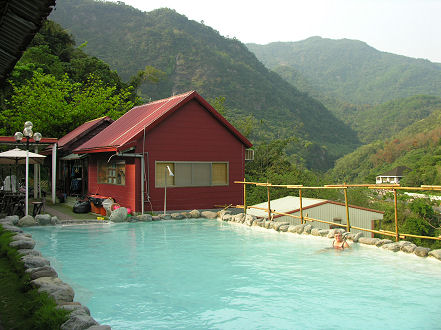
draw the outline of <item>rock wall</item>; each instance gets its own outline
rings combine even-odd
[[[9,245],[17,250],[18,253],[22,255],[21,260],[24,264],[25,270],[30,276],[32,286],[38,289],[38,292],[44,292],[54,299],[58,308],[70,311],[69,318],[66,322],[62,324],[61,330],[68,330],[99,329],[103,330],[112,329],[106,325],[101,325],[91,316],[88,308],[80,303],[74,301],[75,293],[71,286],[58,278],[58,274],[50,265],[50,261],[44,258],[39,251],[34,250],[35,242],[30,234],[24,233],[20,228],[15,226],[13,222],[20,223],[18,216],[11,216],[0,220],[0,223],[4,229],[13,233],[12,240]],[[20,224],[28,226],[28,218]],[[37,225],[36,221],[31,223]]]
[[[346,239],[355,243],[375,246],[387,250],[394,252],[401,251],[405,253],[412,253],[420,257],[432,257],[441,261],[441,249],[434,250],[424,247],[418,247],[414,244],[408,241],[393,242],[392,240],[366,237],[362,237],[362,233],[355,234],[347,232],[343,229],[326,229],[314,228],[312,224],[307,224],[291,225],[287,222],[270,221],[265,219],[257,218],[251,215],[239,214],[233,215],[228,211],[220,211],[217,218],[219,221],[232,222],[241,224],[252,227],[255,226],[267,229],[271,229],[276,231],[283,232],[293,233],[301,235],[310,235],[333,239],[336,232],[341,232]]]

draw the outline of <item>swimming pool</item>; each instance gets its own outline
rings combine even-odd
[[[76,295],[75,300],[89,307],[92,315],[99,323],[112,325],[112,329],[148,329],[175,328],[198,329],[214,328],[219,329],[298,329],[366,329],[439,329],[441,322],[441,263],[436,260],[427,260],[411,255],[390,252],[375,248],[355,245],[352,249],[343,251],[328,250],[331,240],[208,220],[184,220],[106,225],[58,227],[37,227],[26,229],[37,242],[36,249],[40,250],[58,272],[60,277],[74,288]]]

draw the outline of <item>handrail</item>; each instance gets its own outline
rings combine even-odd
[[[395,237],[396,241],[402,238],[410,237],[435,240],[441,240],[441,237],[424,236],[411,234],[399,233],[398,223],[397,190],[418,190],[441,191],[441,186],[423,185],[419,187],[402,187],[398,184],[393,184],[387,185],[383,184],[379,185],[365,184],[341,184],[318,186],[288,185],[274,185],[268,182],[264,183],[254,182],[248,182],[244,179],[243,181],[233,181],[235,183],[244,185],[244,205],[236,205],[235,208],[243,208],[245,213],[247,209],[257,209],[262,210],[268,213],[268,219],[272,219],[275,214],[300,219],[302,224],[303,221],[318,222],[346,228],[346,232],[350,232],[351,228],[357,230],[364,231],[387,236]],[[371,189],[393,190],[394,194],[395,224],[395,231],[376,230],[358,227],[350,224],[349,217],[349,206],[348,202],[347,189],[354,187],[363,187]],[[307,214],[303,217],[302,198],[302,189],[344,189],[346,214],[346,224],[341,224],[324,220],[311,218]],[[271,209],[270,204],[270,188],[274,187],[278,188],[299,189],[300,206],[300,216],[282,212]],[[245,188],[247,184],[259,186],[267,187],[268,208],[264,208],[255,206],[250,206],[246,204],[246,190]]]

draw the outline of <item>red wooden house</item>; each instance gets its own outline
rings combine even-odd
[[[77,154],[72,153],[74,149],[80,146],[84,143],[89,140],[111,124],[113,120],[106,116],[92,120],[91,120],[81,125],[58,140],[57,147],[58,164],[57,167],[58,172],[57,177],[58,178],[57,187],[60,191],[69,195],[74,195],[76,194],[83,195],[87,193],[87,158]]]
[[[89,193],[113,197],[119,204],[140,212],[152,209],[157,211],[164,209],[164,187],[167,186],[167,209],[172,210],[205,209],[213,208],[218,205],[242,202],[242,186],[232,182],[244,179],[244,170],[246,149],[252,147],[251,143],[194,90],[187,93],[135,107],[87,142],[77,148],[75,152],[89,154],[88,187]],[[170,177],[167,167],[175,175]]]

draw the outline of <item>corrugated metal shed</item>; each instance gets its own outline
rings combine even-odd
[[[307,198],[302,198],[303,217],[307,216],[311,218],[337,223],[346,224],[346,209],[345,204],[328,200]],[[383,219],[383,212],[352,205],[349,205],[349,214],[350,224],[357,227],[368,229],[372,229],[373,221],[379,220]],[[279,212],[291,214],[296,216],[300,216],[300,197],[288,196],[283,198],[277,199],[270,202],[272,210]],[[274,220],[280,222],[288,222],[292,224],[300,224],[300,219],[287,216],[275,215]],[[265,210],[249,209],[246,213],[261,217],[267,218],[268,214]],[[317,228],[329,229],[330,225],[318,222],[312,222],[313,226]],[[264,208],[268,208],[268,203],[264,202],[253,206]],[[366,237],[371,235],[367,232],[362,231]],[[352,232],[356,233],[360,230],[351,229]]]
[[[0,81],[3,81],[13,68],[22,55],[28,45],[41,27],[44,21],[51,12],[55,4],[55,0],[0,0]]]
[[[141,137],[145,128],[147,132],[158,125],[177,110],[187,103],[193,100],[197,100],[210,114],[220,122],[247,147],[251,147],[252,144],[194,90],[189,92],[135,107],[129,111],[96,136],[76,149],[75,152],[79,153],[90,152],[100,152],[124,150]]]
[[[271,209],[278,212],[287,213],[291,212],[300,208],[300,198],[293,196],[288,196],[271,201]],[[306,198],[302,198],[302,207],[303,209],[307,207],[321,203],[326,202],[326,200],[320,199]],[[268,215],[267,211],[256,209],[249,209],[246,213],[259,217],[267,217]],[[268,202],[258,204],[254,205],[255,207],[266,208],[268,207]]]

